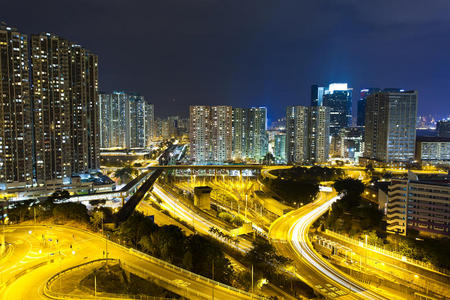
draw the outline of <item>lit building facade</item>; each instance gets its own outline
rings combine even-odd
[[[193,162],[198,164],[217,163],[223,163],[232,159],[232,110],[231,106],[190,106],[190,157]]]
[[[76,44],[71,43],[69,51],[70,53],[69,67],[70,79],[70,86],[69,95],[71,111],[71,136],[72,174],[78,174],[85,173],[91,170],[99,170],[100,143],[98,85],[98,57],[87,50]]]
[[[318,163],[327,162],[329,155],[329,139],[330,109],[327,107],[314,106],[310,107],[300,106],[292,106],[287,108],[286,121],[286,159],[288,163],[298,164],[307,163]]]
[[[374,94],[381,91],[381,89],[377,88],[364,88],[366,89],[361,89],[360,94],[360,98],[357,104],[357,126],[364,126],[365,122],[365,112],[366,102],[367,96]]]
[[[331,156],[337,158],[348,158],[357,161],[359,157],[363,155],[364,147],[364,127],[360,126],[355,126],[342,129],[341,130],[338,135],[333,136],[331,140],[330,153]]]
[[[282,164],[286,163],[286,133],[280,132],[279,132],[275,134],[274,139],[274,148],[273,153],[274,151],[275,162],[278,164]]]
[[[232,111],[232,158],[235,160],[241,160],[245,158],[247,154],[247,143],[248,133],[247,129],[248,119],[248,109],[244,108],[233,108]]]
[[[418,99],[416,91],[409,91],[391,90],[385,91],[368,96],[366,105],[364,158],[374,160],[386,163],[401,162],[408,162],[414,159],[415,151],[416,130],[415,127],[417,111],[417,103]]]
[[[308,119],[309,111],[308,107],[304,106],[291,106],[287,108],[286,119],[286,159],[289,164],[298,164],[305,163],[309,160],[308,143]]]
[[[309,109],[309,116],[308,135],[309,141],[308,145],[309,149],[309,161],[316,163],[323,163],[327,161],[329,157],[329,150],[330,144],[329,140],[330,132],[330,108],[323,106],[310,106]]]
[[[32,93],[34,108],[35,156],[35,165],[37,184],[44,184],[54,180],[60,181],[74,174],[80,174],[99,169],[100,139],[98,87],[98,57],[80,46],[55,35],[47,33],[31,35],[31,79],[33,84]]]
[[[268,152],[267,118],[267,109],[264,107],[254,107],[252,108],[233,108],[232,123],[232,135],[233,139],[232,144],[232,155],[233,159],[244,160],[255,162],[260,162]]]
[[[110,94],[105,93],[101,93],[99,97],[100,107],[100,132],[101,148],[144,148],[148,146],[152,139],[154,132],[154,109],[153,105],[147,102],[143,96],[135,94],[128,94],[124,92],[115,91]]]
[[[415,229],[424,234],[449,236],[450,204],[450,184],[446,183],[427,182],[416,180],[393,180],[389,187],[387,209],[387,231],[393,233],[402,235],[406,235],[409,229]]]
[[[200,164],[205,163],[209,160],[210,152],[210,128],[211,110],[209,106],[190,106],[190,155],[192,162]]]
[[[32,129],[32,105],[30,96],[28,44],[27,35],[22,34],[16,29],[0,25],[0,73],[2,80],[2,84],[0,84],[0,104],[2,107],[0,111],[0,189],[5,189],[17,187],[24,187],[32,184],[33,172],[32,150],[33,146]]]
[[[69,65],[70,53],[70,42],[52,34],[31,35],[31,70],[33,86],[32,93],[34,105],[34,128],[35,150],[35,167],[37,184],[43,184],[52,180],[61,181],[65,178],[70,178],[72,174],[71,165],[72,161],[71,130],[70,83]]]
[[[104,93],[100,93],[99,97],[100,107],[100,120],[101,148],[125,148],[129,147],[129,121],[129,103],[127,93],[114,91],[110,94]]]
[[[321,87],[317,85],[312,85],[311,88],[311,106],[322,106],[323,104],[323,97],[326,89],[325,87]]]
[[[436,123],[437,136],[439,137],[450,138],[450,119],[444,119],[446,120],[441,120]]]
[[[210,161],[213,162],[222,163],[231,160],[232,156],[232,110],[231,106],[211,106],[211,119],[210,138],[211,144]]]
[[[347,87],[349,86],[345,83],[332,83],[325,91],[323,97],[323,106],[330,107],[330,134],[333,135],[338,134],[341,129],[348,127],[352,125],[352,89]]]
[[[415,160],[423,164],[436,165],[450,165],[450,138],[440,137],[417,137],[416,142],[416,153]]]
[[[139,95],[131,94],[129,97],[129,122],[127,122],[129,125],[129,148],[143,148],[147,147],[150,143],[153,137],[154,109],[153,105],[148,103],[143,96]]]

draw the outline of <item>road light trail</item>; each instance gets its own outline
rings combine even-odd
[[[163,190],[159,185],[155,184],[153,190],[154,193],[164,202],[160,204],[166,210],[175,214],[188,223],[190,223],[194,220],[195,229],[200,231],[205,234],[212,235],[208,230],[212,227],[217,227],[223,232],[232,235],[227,230],[210,221],[207,219],[200,216],[195,213],[190,209],[184,205],[168,192]],[[239,242],[237,246],[232,243],[228,243],[228,245],[239,250],[243,252],[247,252],[253,248],[251,242],[248,241],[242,238],[238,238]]]
[[[321,284],[332,283],[349,291],[348,297],[353,298],[359,298],[375,300],[386,299],[382,296],[369,290],[353,281],[333,267],[320,256],[316,252],[313,248],[308,235],[309,228],[317,219],[327,211],[332,204],[340,198],[339,195],[328,200],[325,199],[322,192],[320,199],[315,202],[305,206],[282,217],[275,221],[270,230],[270,237],[278,239],[286,239],[291,246],[290,249],[294,251],[296,257],[301,258],[296,261],[311,271],[311,277],[315,280],[310,280],[309,284],[321,283]],[[287,255],[293,256],[292,252]]]

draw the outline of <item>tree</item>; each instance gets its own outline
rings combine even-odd
[[[158,229],[158,227],[152,220],[141,213],[135,211],[125,222],[121,223],[118,229],[118,233],[122,240],[132,244],[133,246],[137,246],[143,236],[147,235],[147,236]]]
[[[253,248],[248,252],[246,256],[247,260],[251,263],[256,271],[258,277],[263,277],[271,279],[275,277],[278,271],[280,270],[290,262],[290,260],[282,256],[277,255],[275,250],[273,246],[267,241],[263,240],[258,240],[253,243]]]
[[[104,215],[102,211],[96,210],[90,218],[90,221],[94,228],[96,230],[100,228],[102,224],[104,217]]]
[[[114,175],[114,177],[119,178],[121,184],[124,184],[132,180],[133,174],[135,174],[135,170],[130,166],[126,166],[122,168],[117,170]]]
[[[183,260],[185,264],[191,263],[192,267],[191,271],[198,274],[211,278],[213,269],[214,269],[214,279],[225,284],[230,284],[233,273],[233,269],[229,260],[224,255],[218,243],[210,238],[205,237],[195,234],[186,238],[185,249],[186,253],[190,253],[192,257],[191,261],[189,261],[189,257],[184,256]]]
[[[271,165],[275,162],[275,158],[271,152],[269,152],[264,156],[263,160],[263,164],[266,165]]]
[[[349,196],[360,196],[364,191],[365,187],[363,183],[359,180],[348,177],[348,178],[336,180],[333,186],[336,190],[339,193],[343,193]]]
[[[57,190],[51,194],[51,195],[46,199],[51,201],[60,200],[64,200],[70,198],[70,193],[66,190]]]
[[[370,176],[372,176],[374,171],[375,171],[375,170],[372,164],[368,164],[365,169],[366,173]]]
[[[89,217],[88,212],[86,206],[80,203],[66,202],[68,203],[62,203],[54,206],[53,211],[53,215],[56,221],[71,221],[69,220],[76,221],[82,223],[88,223]]]

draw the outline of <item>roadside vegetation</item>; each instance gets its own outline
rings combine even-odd
[[[323,181],[333,181],[342,178],[344,175],[344,171],[340,169],[315,166],[310,168],[302,167],[295,167],[288,169],[283,169],[271,171],[272,175],[277,176],[277,178],[262,178],[262,181],[266,187],[274,194],[278,196],[278,200],[282,201],[292,206],[296,206],[309,203],[315,199],[319,191],[319,184]]]
[[[131,273],[126,272],[118,263],[114,264],[108,263],[110,264],[105,264],[95,269],[79,282],[82,290],[89,289],[91,295],[94,291],[94,290],[102,296],[101,293],[116,294],[120,294],[126,297],[126,295],[132,295],[137,296],[141,299],[145,299],[148,297],[157,297],[175,299],[181,299],[181,297],[161,287],[153,282],[142,278]]]

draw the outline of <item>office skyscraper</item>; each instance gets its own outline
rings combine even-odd
[[[365,122],[365,114],[366,100],[367,96],[368,96],[381,91],[381,89],[377,88],[365,88],[367,89],[362,89],[360,92],[360,98],[357,104],[357,126],[364,126]]]
[[[450,138],[450,119],[444,119],[446,120],[441,120],[436,123],[437,136],[440,137],[446,138]]]
[[[330,134],[334,135],[339,133],[340,129],[348,127],[352,125],[352,89],[347,87],[349,86],[345,83],[332,83],[324,93],[323,100],[323,106],[330,107]]]
[[[364,157],[366,158],[388,163],[393,162],[407,162],[414,159],[416,132],[415,126],[417,113],[417,102],[418,100],[416,91],[406,91],[396,90],[389,89],[389,90],[367,96],[365,126],[365,146]]]
[[[260,162],[268,152],[267,120],[267,109],[264,107],[254,107],[252,108],[233,108],[233,123],[232,121],[233,148],[232,155],[234,159],[239,159],[248,160],[254,162]]]
[[[32,130],[31,126],[32,114],[32,109],[29,91],[29,66],[28,45],[27,36],[21,33],[16,29],[0,25],[0,73],[1,77],[0,92],[0,106],[1,104],[0,116],[0,189],[5,189],[16,186],[23,186],[32,184],[33,169],[32,156]]]
[[[319,163],[328,161],[329,151],[329,133],[330,111],[329,107],[318,107],[292,106],[287,108],[286,121],[286,159],[288,163],[300,164],[303,163]]]
[[[317,85],[312,85],[311,88],[311,106],[322,106],[323,104],[323,97],[326,89],[324,88],[326,87],[320,87]]]

